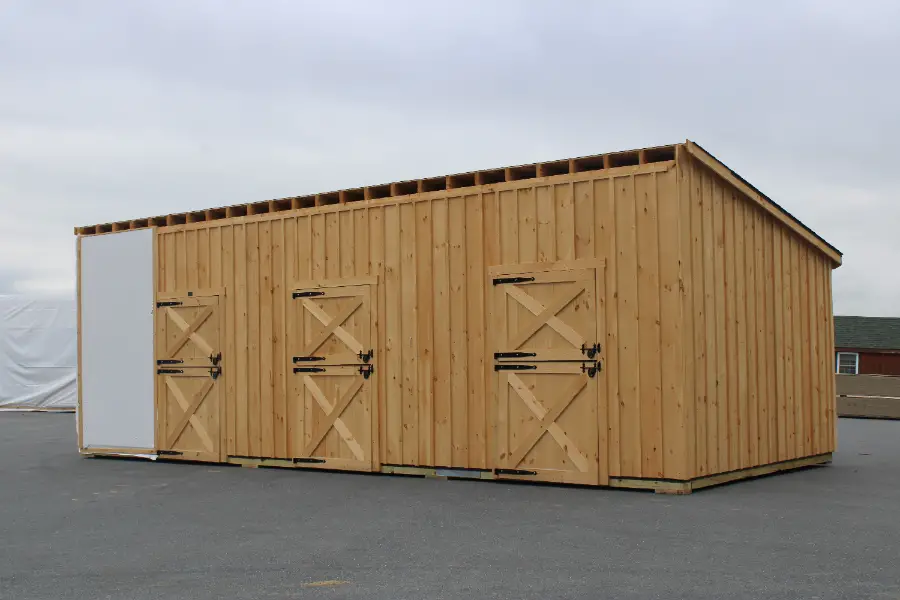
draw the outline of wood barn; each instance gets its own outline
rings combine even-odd
[[[77,228],[79,293],[79,446],[82,454],[119,454],[239,464],[526,480],[642,488],[678,494],[721,482],[830,461],[836,439],[831,271],[842,263],[837,250],[698,145],[688,143],[423,179]]]

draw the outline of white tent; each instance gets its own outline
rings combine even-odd
[[[69,409],[76,407],[77,339],[77,322],[75,297],[66,296],[0,295],[0,408],[49,409]]]

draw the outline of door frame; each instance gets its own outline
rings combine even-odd
[[[500,374],[492,369],[493,360],[488,360],[497,345],[495,340],[497,311],[493,279],[500,276],[545,272],[559,272],[591,269],[595,271],[595,292],[597,315],[597,341],[605,347],[611,342],[607,338],[607,299],[605,294],[606,286],[606,260],[601,258],[584,258],[538,263],[519,263],[488,266],[485,288],[489,296],[488,306],[489,314],[487,332],[488,347],[490,351],[485,358],[489,409],[487,417],[492,425],[487,429],[490,468],[504,468],[498,462],[498,433],[496,429],[499,422],[499,400],[498,395]],[[605,352],[601,352],[603,367],[597,374],[597,407],[599,458],[598,485],[604,486],[609,484],[609,387],[611,379],[606,376],[606,361],[602,358]]]
[[[227,304],[228,300],[226,287],[183,289],[156,293],[153,306],[154,314],[154,357],[152,365],[154,376],[154,452],[158,454],[161,443],[159,426],[160,422],[160,395],[159,378],[156,373],[156,364],[157,354],[160,350],[158,335],[159,329],[157,323],[159,312],[156,302],[181,299],[214,297],[218,297],[219,327],[219,345],[222,349],[221,370],[217,385],[223,386],[219,389],[219,422],[217,439],[218,443],[218,462],[225,462],[227,457],[226,439],[227,435],[226,419],[227,415],[226,407],[227,403],[226,396],[229,373],[227,352],[225,352]],[[186,460],[176,455],[166,457],[167,459]]]
[[[377,367],[371,376],[374,380],[371,386],[371,425],[370,429],[371,453],[371,472],[378,472],[382,464],[381,449],[385,447],[385,428],[382,423],[385,378],[380,376],[384,367],[380,362],[384,354],[383,328],[379,325],[384,322],[384,304],[382,296],[383,288],[380,284],[381,277],[377,274],[339,278],[325,278],[293,281],[289,286],[286,302],[293,301],[292,292],[299,290],[308,290],[314,288],[328,288],[362,286],[366,285],[370,287],[370,340],[378,361]],[[292,336],[296,336],[298,331],[294,326],[294,312],[289,310],[285,322],[286,330],[285,361],[289,360]],[[327,462],[320,466],[315,464],[304,464],[303,467],[330,469]],[[285,393],[290,395],[292,386],[285,386]],[[293,376],[287,372],[289,366],[286,361],[286,374]]]

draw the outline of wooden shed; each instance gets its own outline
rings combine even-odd
[[[831,271],[841,264],[841,253],[699,146],[688,143],[422,179],[79,228],[79,448],[85,454],[134,454],[195,461],[607,485],[684,493],[707,485],[829,461],[836,444]]]

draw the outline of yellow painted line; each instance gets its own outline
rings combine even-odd
[[[321,587],[336,586],[350,583],[348,581],[336,580],[325,580],[321,581],[313,582],[302,584],[302,587],[306,588],[313,587]]]

